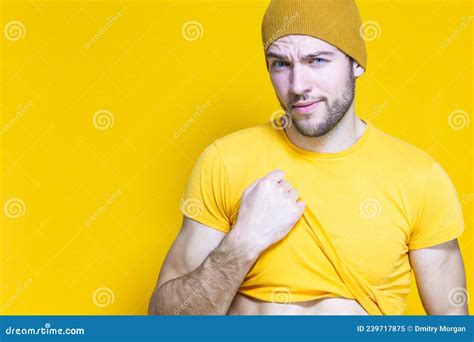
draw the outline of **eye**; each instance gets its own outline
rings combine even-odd
[[[289,65],[289,63],[283,61],[277,60],[273,62],[271,63],[273,64],[271,64],[274,69],[281,69]]]
[[[327,60],[322,58],[317,58],[318,57],[314,58],[310,58],[308,61],[310,64],[319,65],[323,64],[328,61]]]

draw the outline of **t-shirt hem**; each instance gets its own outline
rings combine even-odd
[[[432,239],[413,244],[408,243],[408,248],[409,250],[413,250],[431,247],[450,241],[455,239],[461,236],[464,230],[465,229],[462,229],[453,234],[453,233],[442,235],[436,239]]]
[[[223,225],[210,218],[200,215],[196,217],[191,217],[183,213],[183,215],[184,215],[189,218],[202,224],[219,231],[226,233],[228,233],[230,229]]]
[[[293,303],[309,301],[318,299],[327,298],[340,298],[355,299],[354,297],[350,296],[334,294],[335,293],[329,293],[322,295],[316,295],[300,294],[292,293],[291,296],[288,296],[288,303]],[[259,293],[254,293],[254,291],[239,290],[238,293],[242,294],[251,298],[257,299],[263,301],[271,303],[279,303],[276,301],[272,300],[271,295],[272,294],[268,295]]]

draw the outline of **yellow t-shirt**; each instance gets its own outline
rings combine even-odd
[[[371,314],[403,314],[411,279],[411,267],[407,251],[436,245],[459,237],[464,229],[461,207],[454,186],[443,168],[426,153],[415,147],[383,132],[370,123],[358,141],[346,150],[336,153],[317,153],[299,148],[290,141],[285,132],[268,123],[238,131],[216,140],[203,151],[194,167],[184,193],[180,207],[183,214],[203,224],[223,232],[228,232],[236,222],[242,191],[256,179],[277,168],[285,171],[285,177],[299,192],[306,205],[305,213],[286,237],[263,252],[249,271],[239,289],[240,293],[269,302],[297,302],[329,297],[342,297],[356,299]]]

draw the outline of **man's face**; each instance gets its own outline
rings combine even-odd
[[[267,62],[272,83],[280,103],[285,111],[290,114],[293,126],[303,135],[309,137],[319,137],[329,132],[343,117],[351,106],[354,98],[355,86],[355,78],[361,75],[365,71],[339,50],[335,47],[319,39],[305,35],[290,35],[281,38],[272,43],[267,50]]]

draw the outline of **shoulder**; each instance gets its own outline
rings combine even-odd
[[[258,125],[238,130],[214,140],[205,148],[200,157],[209,167],[215,168],[217,163],[224,168],[231,179],[239,179],[243,174],[254,173],[259,174],[260,168],[264,166],[266,161],[272,159],[277,151],[283,150],[281,136],[279,132],[269,122]]]
[[[253,144],[264,142],[270,139],[275,139],[276,135],[276,129],[273,128],[269,122],[267,122],[258,125],[238,130],[215,140],[214,142],[219,150],[226,151],[230,149],[237,148],[240,150],[244,147],[249,146],[256,146]]]
[[[392,153],[396,153],[398,157],[403,159],[407,161],[412,161],[418,164],[422,164],[426,163],[431,166],[433,164],[434,160],[427,152],[416,146],[395,136],[391,135],[384,131],[378,128],[374,127],[375,136],[377,137],[377,141],[380,147],[381,148],[386,149],[387,152]]]
[[[262,124],[238,130],[215,140],[212,143],[222,159],[226,164],[233,165],[250,161],[262,156],[262,153],[268,153],[268,151],[271,147],[281,143],[278,131],[272,127],[270,123],[267,122]]]
[[[220,153],[225,154],[236,151],[234,150],[240,151],[244,148],[249,145],[253,145],[263,139],[271,137],[272,133],[270,128],[270,124],[266,123],[238,130],[220,137],[213,140],[205,147],[204,152],[213,153]]]
[[[441,166],[435,158],[421,148],[377,128],[373,127],[373,137],[367,162],[372,164],[379,169],[379,174],[384,174],[387,178],[416,192],[422,191],[428,183],[435,173],[440,174],[444,172],[444,177],[448,177]]]
[[[379,153],[381,160],[397,168],[411,172],[417,171],[425,173],[425,172],[429,173],[436,161],[432,156],[422,149],[410,143],[392,135],[373,126],[374,135],[372,149]]]

